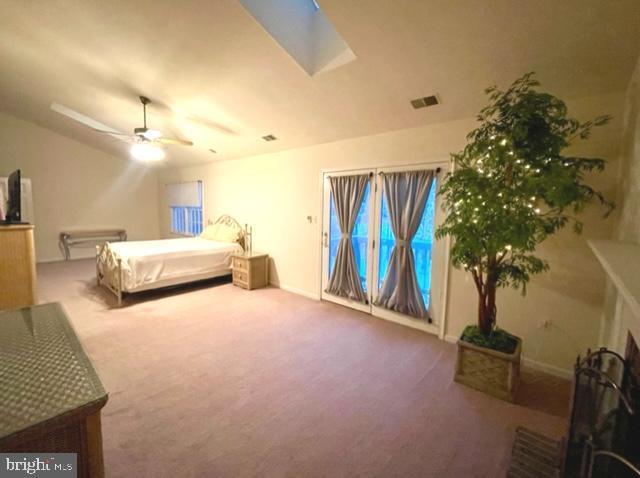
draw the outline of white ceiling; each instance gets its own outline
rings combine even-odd
[[[236,1],[114,0],[0,0],[0,109],[104,150],[128,158],[127,146],[112,137],[99,134],[48,109],[55,101],[124,132],[142,124],[139,93],[157,101],[149,110],[149,126],[194,141],[195,147],[168,146],[169,165],[226,159],[305,146],[473,116],[484,102],[483,88],[493,84],[505,86],[526,71],[535,70],[546,89],[569,99],[625,89],[640,51],[640,2],[636,0],[392,0],[321,0],[319,4],[357,56],[354,62],[311,78]],[[428,109],[412,110],[409,99],[437,93],[443,104]],[[273,132],[280,140],[266,143],[260,137]]]

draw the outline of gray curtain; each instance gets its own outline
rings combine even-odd
[[[341,237],[338,247],[335,264],[327,287],[326,292],[339,296],[355,300],[364,303],[368,301],[361,284],[356,263],[355,254],[352,242],[352,234],[369,179],[369,175],[354,175],[352,176],[342,176],[330,177],[331,193],[334,201],[335,209],[341,232]]]
[[[435,171],[412,171],[410,172],[388,173],[383,174],[383,187],[384,195],[388,209],[391,228],[395,239],[386,275],[375,302],[375,305],[418,318],[425,318],[429,316],[418,286],[413,253],[411,242],[419,227],[433,181]]]

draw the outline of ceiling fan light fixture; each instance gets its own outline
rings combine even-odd
[[[130,150],[132,157],[140,161],[149,162],[159,161],[165,158],[165,151],[161,147],[153,145],[147,142],[143,142],[141,143],[137,143],[133,145]]]
[[[162,133],[158,130],[148,129],[143,135],[145,138],[151,141],[158,139],[162,137]]]

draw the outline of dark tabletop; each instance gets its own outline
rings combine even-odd
[[[107,402],[107,394],[89,359],[86,355],[60,304],[50,303],[26,308],[0,312],[0,440],[58,417],[86,408],[101,408]]]

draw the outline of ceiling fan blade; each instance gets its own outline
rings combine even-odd
[[[220,123],[195,115],[187,115],[183,118],[190,122],[196,123],[206,128],[212,129],[217,131],[220,133],[230,135],[237,135],[238,133],[232,129]]]
[[[55,102],[51,104],[50,108],[54,111],[70,118],[91,128],[96,131],[118,137],[125,134],[100,122],[78,112],[58,103]]]
[[[112,137],[117,139],[118,141],[123,142],[129,144],[133,144],[137,142],[138,138],[137,136],[124,133],[114,133],[110,131],[106,130],[100,130],[91,128],[96,132],[106,134]]]
[[[174,145],[192,146],[194,144],[192,141],[176,139],[172,138],[161,137],[156,140],[158,142],[163,144]]]
[[[106,130],[91,128],[95,131],[101,133],[109,134],[113,136],[129,137],[133,139],[133,135],[128,134],[119,132],[115,132],[110,130]]]

